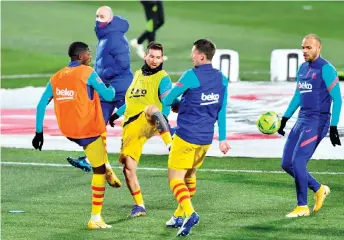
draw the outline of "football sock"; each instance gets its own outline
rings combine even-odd
[[[180,204],[178,204],[178,206],[173,215],[175,217],[184,217],[184,211]]]
[[[104,199],[105,187],[105,174],[93,174],[92,181],[92,207],[91,218],[95,221],[100,221],[100,216]]]
[[[191,177],[193,178],[185,178],[185,183],[188,189],[190,194],[190,195],[191,200],[194,195],[195,195],[196,189],[196,177]]]
[[[162,139],[166,145],[166,146],[170,146],[172,142],[172,138],[170,132],[168,131],[166,132],[160,133],[160,135]]]
[[[135,191],[131,192],[132,197],[136,205],[144,207],[144,203],[142,194],[140,190],[141,189],[136,189]]]
[[[191,202],[189,190],[185,184],[184,180],[180,179],[172,179],[170,182],[170,188],[172,191],[174,196],[177,201],[181,206],[185,213],[186,217],[189,217],[194,211],[194,209]]]
[[[190,195],[190,200],[193,197],[196,191],[196,177],[191,177],[193,178],[185,178],[185,183],[189,191]],[[183,217],[184,215],[184,211],[180,204],[178,204],[178,206],[173,215],[175,217]]]

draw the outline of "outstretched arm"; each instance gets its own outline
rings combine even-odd
[[[162,109],[162,113],[165,117],[169,117],[168,116],[170,112],[170,106],[165,105],[164,102],[163,102],[167,95],[170,91],[172,87],[172,82],[169,76],[165,76],[161,81],[159,87],[159,96],[160,100],[163,104]]]
[[[36,132],[39,133],[43,132],[43,125],[45,114],[46,108],[53,96],[52,87],[49,81],[45,89],[44,93],[43,93],[39,102],[36,109]]]
[[[298,86],[298,82],[297,80],[297,85],[292,99],[285,113],[284,112],[284,117],[289,118],[292,116],[299,106],[300,104],[300,92]]]
[[[228,89],[227,91],[228,85],[228,80],[224,75],[223,78],[223,84],[225,87],[225,91],[223,100],[221,108],[218,115],[218,125],[219,137],[219,141],[227,140],[226,139],[226,111],[227,107]]]
[[[115,96],[115,89],[111,86],[110,86],[107,88],[106,86],[95,71],[93,71],[89,77],[87,84],[87,85],[91,87],[96,91],[97,91],[100,96],[102,97],[107,101],[113,101],[113,100]]]
[[[175,85],[167,95],[163,101],[163,104],[167,106],[171,106],[177,98],[185,92],[190,88],[195,88],[200,86],[199,80],[197,78],[192,69],[187,71],[183,74]]]
[[[123,104],[116,112],[115,114],[117,114],[118,118],[122,116],[124,113],[126,109],[126,104]]]

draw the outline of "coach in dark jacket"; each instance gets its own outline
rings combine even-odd
[[[102,98],[102,107],[105,120],[107,124],[109,118],[114,110],[115,107],[118,108],[124,104],[125,94],[132,80],[133,75],[130,69],[130,50],[127,39],[125,35],[129,28],[129,24],[127,20],[119,16],[113,16],[111,8],[105,6],[98,9],[97,14],[97,19],[95,29],[96,35],[99,41],[97,46],[95,63],[94,67],[96,71],[105,84],[113,86],[116,91],[115,102],[111,103],[104,102]]]
[[[101,98],[101,106],[106,125],[115,108],[119,108],[125,103],[125,94],[133,79],[133,75],[130,69],[130,51],[127,39],[125,35],[129,28],[129,24],[127,20],[119,16],[113,16],[111,8],[107,6],[103,6],[98,9],[96,13],[96,24],[95,29],[96,35],[99,41],[97,45],[96,58],[94,68],[101,79],[106,85],[111,85],[115,88],[116,94],[113,102],[108,102]],[[77,158],[68,157],[67,160],[70,164],[87,172],[92,169],[85,156]],[[108,161],[106,165],[107,172],[106,177],[107,182],[112,186],[116,186],[115,176]],[[106,133],[102,133],[102,137],[106,140]]]

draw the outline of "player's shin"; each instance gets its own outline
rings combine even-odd
[[[190,195],[189,191],[183,179],[172,179],[170,182],[170,188],[172,191],[174,196],[177,201],[181,206],[185,213],[186,217],[189,217],[194,211],[194,209],[191,202]]]
[[[194,177],[185,178],[185,183],[190,193],[190,198],[191,198],[195,195],[196,189],[196,184],[197,184],[196,180],[196,176]]]
[[[196,189],[196,177],[194,177],[184,178],[187,189],[188,188],[190,196],[190,200],[195,195]],[[184,211],[181,205],[182,204],[178,204],[178,206],[173,215],[175,217],[180,217],[178,216],[184,217]]]
[[[172,138],[170,133],[168,124],[161,112],[157,112],[153,113],[151,118],[154,125],[158,131],[162,139],[166,145],[166,146],[170,146],[172,142]]]
[[[104,199],[105,187],[105,173],[103,174],[98,174],[94,173],[92,179],[92,210],[91,219],[97,222],[101,220],[101,216],[102,207]]]

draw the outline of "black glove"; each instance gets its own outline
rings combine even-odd
[[[286,122],[290,119],[288,118],[283,116],[281,120],[280,129],[279,127],[278,133],[283,136],[285,135],[285,131],[283,129],[285,128],[286,124]]]
[[[114,127],[115,125],[114,121],[115,123],[115,119],[116,121],[120,116],[115,113],[112,115],[111,116],[109,120],[109,123],[111,127]]]
[[[341,146],[341,144],[337,128],[337,126],[330,126],[330,139],[333,146],[335,147],[335,145],[337,145]]]
[[[41,151],[44,141],[43,132],[39,133],[36,132],[35,136],[32,141],[32,145],[36,150],[39,149]]]
[[[178,113],[180,104],[180,101],[176,100],[172,103],[171,108],[171,110],[176,113]]]

